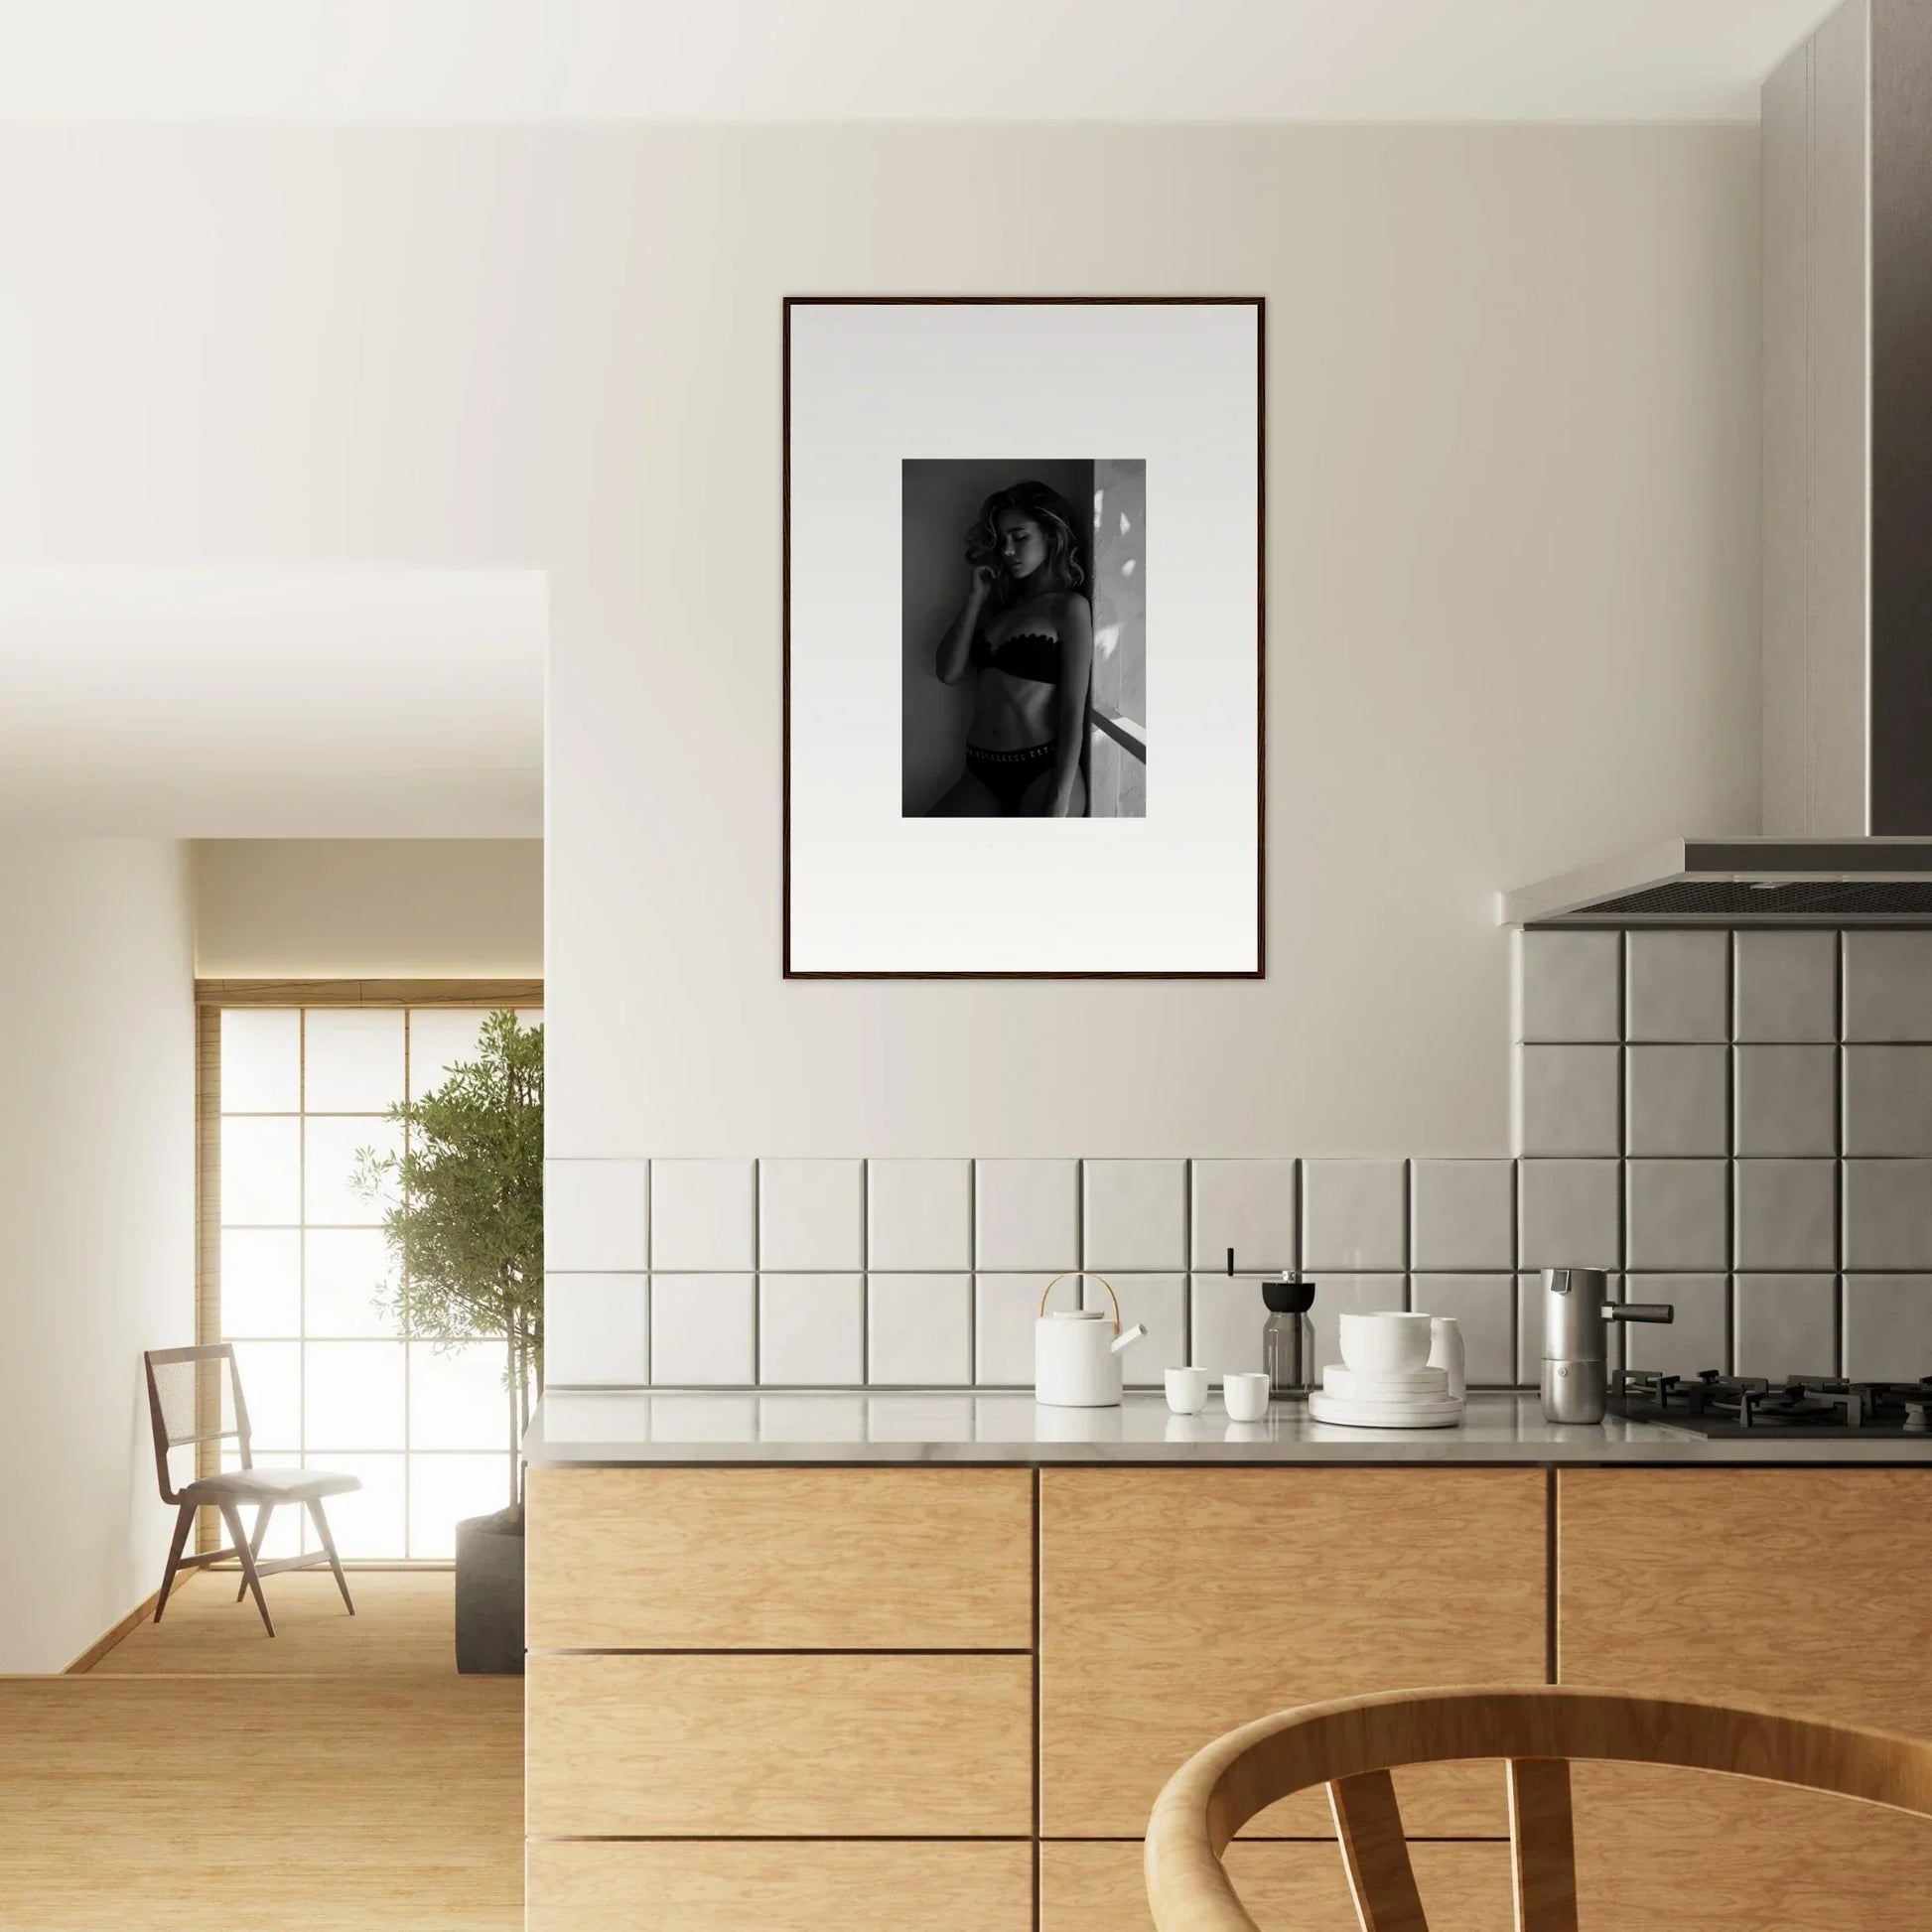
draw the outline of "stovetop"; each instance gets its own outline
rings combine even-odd
[[[1712,1439],[1780,1434],[1877,1439],[1932,1436],[1932,1376],[1913,1383],[1857,1382],[1837,1377],[1792,1376],[1781,1380],[1729,1376],[1708,1369],[1693,1377],[1627,1370],[1616,1372],[1608,1408],[1628,1420],[1669,1425]]]

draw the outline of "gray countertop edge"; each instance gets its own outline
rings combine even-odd
[[[1258,1425],[1230,1425],[1217,1406],[1195,1419],[1172,1419],[1160,1395],[1130,1394],[1119,1410],[1039,1410],[1024,1392],[895,1391],[654,1390],[554,1390],[542,1400],[521,1448],[530,1466],[1186,1466],[1385,1465],[1559,1466],[1855,1465],[1932,1467],[1932,1440],[1769,1437],[1706,1440],[1687,1431],[1612,1419],[1601,1425],[1550,1425],[1542,1419],[1535,1397],[1474,1393],[1462,1426],[1423,1431],[1348,1430],[1311,1423],[1302,1406],[1277,1404]]]

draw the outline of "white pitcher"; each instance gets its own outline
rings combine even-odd
[[[1038,1404],[1087,1408],[1119,1406],[1122,1401],[1121,1353],[1148,1333],[1143,1323],[1122,1332],[1118,1298],[1103,1277],[1072,1271],[1055,1277],[1043,1292],[1035,1327],[1035,1397]],[[1112,1316],[1085,1309],[1047,1313],[1045,1304],[1060,1280],[1096,1279],[1105,1288],[1113,1308]]]

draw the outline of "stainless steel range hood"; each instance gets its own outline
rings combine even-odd
[[[1932,837],[1874,837],[1846,840],[1752,838],[1676,840],[1612,863],[1587,868],[1501,896],[1501,923],[1573,926],[1817,923],[1932,924]]]
[[[1766,80],[1762,92],[1762,837],[1691,837],[1498,896],[1498,921],[1511,924],[1932,923],[1932,5],[1925,0],[1848,0]]]

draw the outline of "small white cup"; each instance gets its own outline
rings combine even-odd
[[[1428,1363],[1429,1368],[1443,1368],[1448,1374],[1448,1394],[1453,1399],[1463,1399],[1466,1393],[1465,1347],[1457,1318],[1435,1316],[1431,1318],[1431,1348]]]
[[[1199,1367],[1170,1367],[1165,1372],[1165,1385],[1169,1409],[1176,1416],[1190,1416],[1198,1414],[1205,1408],[1209,1396],[1210,1378],[1207,1370]]]
[[[1241,1423],[1259,1422],[1268,1412],[1271,1393],[1271,1378],[1266,1372],[1234,1372],[1225,1374],[1222,1379],[1223,1398],[1228,1416],[1233,1421]]]

